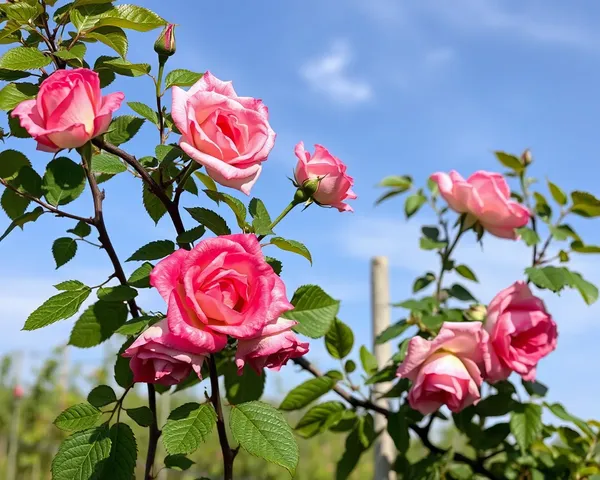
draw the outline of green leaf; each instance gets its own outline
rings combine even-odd
[[[110,302],[104,302],[100,301],[95,304],[88,307],[77,321],[74,326],[69,339],[69,344],[80,348],[89,348],[100,344],[112,336],[113,333],[126,322],[128,313],[127,307],[124,303]]]
[[[356,370],[357,366],[355,362],[352,360],[350,359],[346,361],[344,365],[344,369],[346,373],[352,373]]]
[[[8,123],[10,131],[12,137],[26,139],[32,136],[20,125],[20,121],[18,117],[12,117],[9,112],[8,117]]]
[[[184,69],[175,69],[167,74],[165,81],[165,89],[169,89],[173,86],[191,86],[195,83],[202,78],[203,74],[194,72]]]
[[[154,267],[151,263],[145,262],[137,269],[132,273],[127,282],[132,286],[138,288],[150,288],[150,281],[149,276],[151,272]]]
[[[421,237],[420,240],[420,248],[424,250],[428,250],[441,249],[446,247],[447,246],[447,242],[443,241],[436,241],[432,240],[429,238],[425,237]]]
[[[216,422],[217,417],[213,407],[209,404],[186,403],[172,411],[163,429],[163,440],[166,450],[170,455],[177,454],[188,454],[198,449],[200,445],[208,436],[211,432]]]
[[[202,172],[194,172],[194,173],[207,189],[211,191],[217,191],[217,187],[214,181],[211,177],[207,175]]]
[[[225,220],[212,210],[200,207],[195,207],[193,208],[185,208],[192,217],[195,220],[217,235],[228,235],[232,233]]]
[[[279,276],[281,275],[282,269],[283,267],[282,262],[277,259],[273,258],[274,257],[265,256],[265,260],[273,269],[275,273]]]
[[[537,381],[528,381],[522,380],[522,384],[523,386],[530,396],[544,397],[548,391],[548,387],[541,383]]]
[[[498,423],[484,430],[478,439],[477,445],[479,450],[486,450],[496,448],[502,443],[511,432],[509,423]]]
[[[73,201],[80,196],[84,190],[86,181],[84,169],[78,164],[66,157],[60,157],[49,162],[44,173],[42,186],[46,200],[53,206],[65,205]]]
[[[365,385],[369,385],[378,383],[391,381],[396,378],[396,369],[392,366],[387,366],[382,369],[374,374],[365,381]]]
[[[82,43],[77,43],[68,50],[64,49],[61,49],[53,53],[54,56],[67,61],[68,64],[80,67],[83,65],[83,59],[87,51],[87,47]]]
[[[289,251],[293,253],[297,253],[305,258],[312,264],[312,258],[310,252],[305,245],[299,242],[294,240],[290,240],[279,237],[274,237],[270,239],[270,243],[285,251]]]
[[[247,225],[246,222],[247,211],[245,205],[238,199],[232,196],[225,193],[214,191],[216,190],[205,189],[207,190],[203,190],[207,196],[218,204],[222,201],[232,210],[236,217],[237,222],[239,227],[243,230],[245,230]]]
[[[100,427],[75,433],[69,437],[61,444],[57,453],[52,462],[52,480],[88,480],[96,477],[101,473],[107,459],[109,458],[111,449],[111,442],[107,427]]]
[[[406,199],[404,209],[406,218],[409,218],[418,212],[422,205],[426,203],[427,199],[420,189],[416,194],[411,195]]]
[[[132,371],[130,367],[130,358],[124,357],[122,355],[128,347],[132,344],[134,340],[133,338],[129,338],[121,347],[117,355],[117,359],[114,366],[114,376],[116,381],[118,385],[125,389],[130,387],[133,383],[133,375]]]
[[[406,453],[409,447],[410,442],[409,429],[409,423],[403,413],[399,412],[395,412],[390,416],[388,417],[387,430],[390,436],[393,440],[397,450],[402,454]]]
[[[154,418],[152,411],[149,407],[145,406],[134,408],[130,408],[126,409],[127,415],[139,425],[143,427],[147,427],[153,424]]]
[[[596,435],[586,422],[568,413],[562,404],[556,403],[551,404],[544,402],[544,406],[550,410],[554,415],[563,420],[574,424],[587,435],[591,438],[594,438]]]
[[[6,230],[0,237],[0,242],[6,238],[16,227],[20,227],[22,229],[25,224],[30,222],[34,222],[44,213],[44,209],[41,207],[36,207],[33,211],[24,213],[23,215],[13,220],[13,221]]]
[[[158,115],[155,110],[141,102],[128,102],[127,105],[136,113],[145,118],[156,125],[158,125],[159,120],[158,119]]]
[[[232,409],[230,420],[231,431],[236,441],[249,453],[286,468],[293,477],[299,460],[299,451],[291,429],[280,412],[268,404],[259,401],[240,404]]]
[[[94,388],[88,395],[87,399],[89,403],[95,407],[99,408],[108,405],[117,401],[116,395],[114,391],[111,386],[105,385],[99,385]]]
[[[579,291],[586,304],[590,305],[596,302],[598,298],[599,294],[598,288],[594,285],[583,278],[579,273],[575,272],[571,272],[571,285]]]
[[[139,249],[129,258],[125,261],[141,261],[162,259],[175,251],[175,245],[172,241],[166,240],[161,240],[148,243]]]
[[[474,273],[468,266],[464,265],[460,265],[455,267],[455,271],[461,276],[469,280],[476,282],[478,282],[478,280],[475,274]]]
[[[30,203],[30,200],[20,195],[12,190],[5,189],[0,200],[0,204],[7,215],[12,221],[22,216],[25,212]]]
[[[0,109],[6,111],[12,110],[23,101],[33,99],[38,94],[39,86],[28,83],[8,83],[0,92]]]
[[[572,251],[579,253],[589,253],[593,254],[600,253],[600,246],[590,245],[585,245],[580,241],[573,241],[570,246]]]
[[[50,57],[45,55],[39,50],[37,48],[25,47],[16,47],[6,52],[0,59],[0,68],[11,70],[27,71],[42,68],[48,66],[52,61]]]
[[[237,375],[237,368],[235,364],[230,362],[224,370],[225,389],[226,397],[230,404],[235,405],[250,401],[259,400],[263,393],[265,385],[266,377],[264,370],[260,376],[251,368],[245,368],[242,375]]]
[[[354,335],[351,329],[339,319],[335,318],[330,328],[325,336],[325,345],[327,350],[332,357],[338,359],[342,359],[348,355],[352,349],[354,341]]]
[[[82,282],[75,280],[68,280],[55,285],[55,289],[62,290],[78,290],[85,287],[85,286]]]
[[[524,166],[520,159],[517,156],[500,151],[493,152],[496,157],[501,164],[515,172],[519,173],[524,170]]]
[[[337,401],[329,401],[315,406],[309,409],[300,420],[294,429],[297,434],[304,438],[310,438],[325,431],[330,427],[338,423],[342,418],[343,413],[346,409],[342,403]]]
[[[335,384],[334,380],[328,377],[317,377],[309,380],[291,390],[286,396],[278,409],[289,411],[301,409],[331,390]]]
[[[114,118],[110,124],[108,132],[105,136],[106,141],[118,146],[132,139],[139,131],[145,120],[141,118],[130,115],[122,115]]]
[[[388,187],[407,190],[412,187],[412,178],[409,176],[402,175],[404,176],[392,175],[394,176],[388,176],[381,180],[378,186],[384,187]]]
[[[149,326],[149,325],[160,321],[163,317],[142,316],[137,318],[134,318],[124,324],[116,330],[116,334],[117,333],[128,336],[136,336]]]
[[[76,7],[69,10],[69,16],[71,21],[78,32],[90,29],[98,25],[98,23],[102,17],[110,14],[114,10],[111,4],[102,4],[102,2],[96,2],[96,4],[87,4],[90,2],[82,4],[80,2]]]
[[[131,287],[127,285],[119,285],[114,287],[103,287],[98,290],[97,294],[99,299],[105,302],[122,302],[131,300],[136,297],[138,293],[136,289]]]
[[[340,302],[332,298],[319,287],[314,285],[305,285],[298,288],[293,295],[291,302],[294,306],[294,310],[286,312],[281,315],[285,318],[294,320],[299,323],[293,329],[299,333],[305,335],[311,338],[320,338],[326,334],[337,315],[339,310]]]
[[[9,181],[16,179],[19,174],[21,169],[25,167],[31,167],[31,163],[25,155],[19,151],[8,149],[0,152],[0,178]]]
[[[523,227],[515,229],[515,230],[519,236],[523,239],[527,246],[532,246],[537,244],[541,241],[539,235],[532,229],[528,227]]]
[[[128,42],[126,34],[121,28],[112,26],[104,26],[87,33],[85,37],[88,38],[92,38],[103,43],[117,52],[122,58],[126,57],[128,49]]]
[[[105,75],[108,71],[114,77],[115,73],[123,76],[134,77],[144,76],[149,74],[151,67],[149,64],[143,63],[135,64],[123,59],[119,57],[115,57],[101,56],[96,60],[94,69],[97,70],[100,76]],[[115,79],[111,78],[109,84]]]
[[[374,355],[363,345],[360,349],[360,357],[363,368],[366,374],[370,376],[376,373],[378,369],[378,364],[376,359]]]
[[[512,394],[500,393],[499,394],[486,397],[475,406],[475,410],[480,416],[487,417],[504,416],[514,409],[516,404],[511,395]]]
[[[543,425],[541,417],[542,413],[542,409],[539,405],[533,404],[518,404],[510,416],[510,431],[514,436],[522,452],[525,452],[530,446],[541,434]]]
[[[86,286],[77,290],[68,290],[52,297],[45,302],[29,316],[22,330],[35,330],[46,326],[61,320],[70,318],[77,313],[83,302],[87,299],[91,292],[90,288]]]
[[[16,3],[14,4],[3,4],[3,11],[8,19],[17,22],[18,25],[26,25],[31,21],[33,22],[37,16],[41,14],[43,10],[40,4]]]
[[[102,26],[107,25],[135,30],[141,32],[146,32],[163,26],[168,23],[157,14],[146,8],[134,5],[119,5],[110,11],[108,16],[101,18],[98,24]]]
[[[163,203],[150,189],[144,181],[142,192],[142,198],[145,209],[156,224],[167,212],[167,208]],[[171,198],[173,193],[173,186],[172,184],[165,187],[165,193],[169,199]],[[156,181],[160,181],[160,172],[157,170],[150,176]]]
[[[186,231],[181,234],[177,236],[177,243],[192,243],[198,240],[206,233],[206,228],[202,225],[198,225],[198,226]]]
[[[348,436],[346,440],[344,453],[337,465],[335,480],[344,480],[348,478],[358,463],[362,454],[368,449],[377,435],[374,430],[373,418],[370,414],[364,417],[358,417],[358,425]],[[423,478],[421,477],[412,477],[415,478]]]
[[[530,267],[524,270],[531,281],[537,286],[541,288],[546,288],[554,292],[557,292],[570,285],[571,281],[569,270],[563,267],[546,266],[547,267]]]
[[[562,189],[561,189],[556,185],[549,180],[547,180],[548,186],[551,194],[554,200],[560,205],[566,205],[567,203],[567,196]]]
[[[254,231],[257,235],[269,235],[273,233],[272,228],[271,230],[270,226],[272,222],[269,214],[264,204],[260,199],[256,198],[252,198],[249,204],[249,212],[253,219],[252,223]]]
[[[571,209],[572,212],[584,217],[591,218],[600,216],[600,200],[593,195],[587,192],[575,191],[571,193],[573,205]]]
[[[114,155],[106,153],[100,153],[102,154],[97,154],[92,157],[91,165],[91,169],[94,173],[117,174],[127,171],[127,168],[120,159],[120,158]]]
[[[424,276],[420,277],[417,278],[414,283],[412,289],[413,293],[417,293],[417,292],[422,290],[432,283],[435,279],[435,275],[431,272],[427,272]]]
[[[168,468],[183,471],[188,470],[195,462],[186,457],[182,455],[169,455],[164,459],[165,467]]]
[[[455,284],[448,290],[448,294],[453,297],[463,301],[476,301],[475,297],[465,288],[459,284]]]
[[[115,423],[110,430],[110,436],[112,444],[109,458],[104,469],[104,478],[112,480],[131,480],[134,476],[137,458],[137,445],[134,434],[130,426],[123,423]]]
[[[67,237],[63,237],[55,240],[52,247],[52,253],[55,260],[57,269],[69,262],[76,254],[78,248],[77,243],[73,238]]]
[[[102,416],[102,412],[92,405],[88,403],[80,403],[70,407],[61,413],[52,423],[62,430],[69,431],[76,431],[85,430],[95,426],[98,421]]]
[[[89,224],[81,221],[80,221],[76,224],[75,228],[67,230],[68,233],[71,233],[76,236],[81,238],[85,238],[91,234],[92,230]]]

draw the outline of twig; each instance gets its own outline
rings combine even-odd
[[[93,219],[88,217],[88,218],[81,217],[76,215],[65,212],[51,205],[28,193],[20,191],[5,180],[0,178],[0,184],[1,184],[8,189],[11,190],[20,196],[34,202],[60,217],[68,218],[83,222],[92,225],[93,223]]]
[[[146,459],[144,479],[147,480],[152,480],[152,469],[154,465],[158,440],[161,433],[157,425],[157,414],[155,390],[154,385],[150,383],[147,383],[149,407],[152,412],[153,421],[149,428],[149,445]]]

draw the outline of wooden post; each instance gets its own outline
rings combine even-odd
[[[371,266],[371,292],[372,314],[372,331],[374,339],[390,325],[390,303],[389,284],[388,261],[386,257],[379,256],[372,258]],[[375,463],[374,480],[396,480],[396,473],[391,469],[396,457],[396,450],[393,441],[387,432],[387,420],[383,415],[375,414],[375,431],[383,431],[375,442],[374,447]],[[372,385],[371,396],[373,402],[385,408],[389,408],[389,400],[378,398],[391,388],[391,381]],[[389,343],[378,345],[374,344],[373,349],[379,368],[388,362],[391,356],[391,351]]]

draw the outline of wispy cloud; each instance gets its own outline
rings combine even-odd
[[[364,80],[354,77],[347,72],[353,58],[353,53],[349,44],[344,40],[337,40],[331,46],[328,52],[320,57],[309,60],[300,68],[300,74],[313,90],[325,95],[337,103],[351,105],[362,103],[372,98],[373,92],[371,85]]]

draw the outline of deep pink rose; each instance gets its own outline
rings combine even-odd
[[[134,375],[134,382],[147,383],[157,383],[168,386],[177,384],[186,378],[192,370],[201,378],[201,368],[206,356],[189,353],[194,347],[181,339],[170,335],[166,318],[143,332],[123,354],[124,357],[131,357],[130,367]]]
[[[411,407],[424,414],[433,413],[443,405],[447,405],[450,410],[456,413],[468,406],[477,403],[480,398],[479,387],[483,381],[481,373],[484,363],[490,362],[486,347],[487,335],[480,322],[467,323],[445,322],[436,337],[430,341],[417,336],[411,339],[406,357],[397,370],[397,376],[409,378],[413,383],[408,398]]]
[[[300,357],[306,354],[309,349],[309,343],[301,343],[291,329],[297,322],[290,320],[280,318],[275,321],[268,324],[263,328],[259,335],[254,338],[238,341],[238,345],[236,355],[236,362],[239,376],[243,373],[245,363],[249,363],[252,368],[260,375],[263,368],[269,368],[278,371],[290,359]]]
[[[482,171],[478,171],[465,180],[455,171],[451,171],[450,174],[439,172],[432,175],[431,179],[438,184],[440,193],[452,209],[459,213],[466,213],[478,220],[485,230],[494,235],[502,238],[517,239],[518,237],[514,229],[525,226],[530,218],[530,213],[527,208],[510,199],[510,190],[504,178],[501,174]]]
[[[119,92],[102,96],[98,74],[90,69],[80,68],[72,70],[59,70],[43,81],[36,99],[23,101],[14,109],[11,115],[19,118],[21,126],[38,142],[37,148],[42,151],[55,152],[61,149],[82,147],[89,140],[105,132],[108,128],[111,121],[113,112],[119,108],[124,98],[124,94]]]
[[[186,92],[177,86],[172,88],[172,118],[182,134],[180,146],[192,159],[205,166],[208,174],[217,182],[222,185],[237,189],[248,195],[262,169],[261,163],[266,160],[275,143],[275,134],[268,123],[268,109],[260,100],[249,97],[238,97],[231,83],[222,81],[213,76],[210,72],[206,72],[203,77]]]
[[[13,397],[19,399],[23,397],[25,392],[24,391],[23,387],[19,385],[16,385],[13,390]]]
[[[201,350],[197,353],[219,351],[226,345],[227,334],[238,339],[251,338],[259,334],[267,323],[274,321],[284,312],[293,308],[286,297],[285,285],[266,262],[256,236],[252,234],[236,234],[207,239],[200,242],[190,251],[181,249],[159,262],[150,275],[151,283],[168,303],[167,315],[169,328],[172,335],[182,338],[195,345]]]
[[[489,334],[489,348],[491,362],[487,369],[487,379],[492,382],[507,379],[513,370],[527,380],[531,381],[535,379],[537,362],[556,348],[557,342],[557,326],[546,309],[542,300],[534,296],[525,282],[519,281],[503,290],[490,302],[484,327]]]
[[[313,194],[313,198],[319,205],[335,207],[340,211],[353,211],[352,207],[343,201],[358,198],[352,190],[353,178],[346,174],[347,167],[341,160],[330,154],[326,148],[320,145],[315,145],[315,151],[312,156],[305,150],[303,142],[299,142],[295,148],[295,155],[299,158],[295,171],[295,180],[300,185],[309,180],[320,179],[317,191]]]

